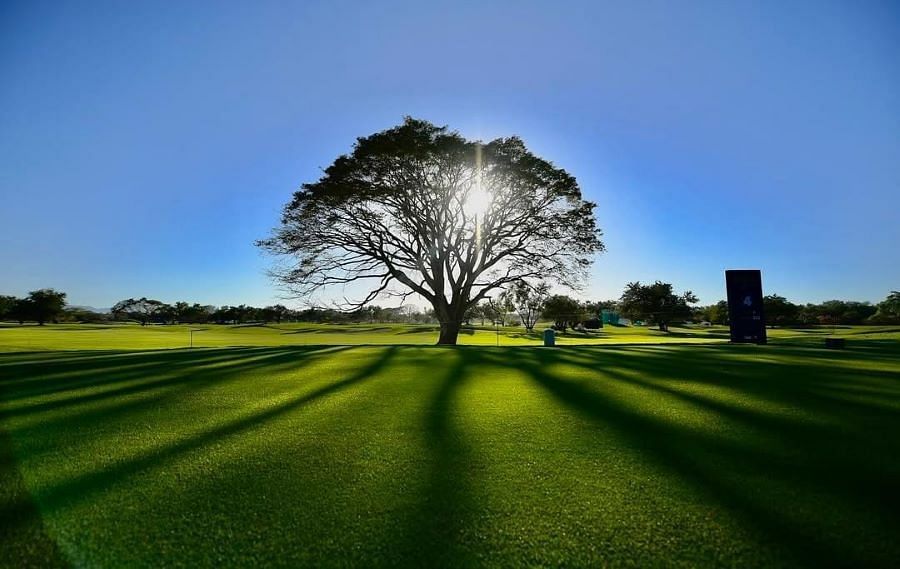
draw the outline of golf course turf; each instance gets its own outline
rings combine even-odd
[[[719,344],[571,346],[554,349],[508,346],[261,346],[156,350],[84,350],[0,353],[0,494],[4,531],[0,547],[0,566],[124,567],[129,566],[560,566],[900,566],[900,344],[895,333],[869,334],[837,352],[801,339],[761,346]]]

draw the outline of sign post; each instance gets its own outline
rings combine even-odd
[[[767,343],[761,281],[761,272],[757,270],[725,270],[729,315],[731,343],[750,343],[763,344]]]

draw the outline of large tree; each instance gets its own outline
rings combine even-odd
[[[697,298],[690,290],[681,295],[676,295],[671,284],[657,281],[653,284],[643,285],[639,282],[628,283],[619,302],[623,316],[634,319],[646,319],[658,325],[660,331],[667,331],[671,322],[690,318],[691,314],[690,304],[697,303]]]
[[[579,285],[594,254],[604,249],[593,213],[595,204],[584,200],[574,176],[529,152],[519,137],[500,138],[487,143],[467,140],[456,132],[408,117],[402,125],[357,140],[352,152],[336,159],[317,182],[304,184],[285,207],[279,228],[259,245],[280,256],[283,262],[272,272],[295,295],[309,299],[325,289],[357,282],[364,292],[339,304],[346,309],[358,308],[384,295],[419,295],[432,305],[441,328],[438,344],[455,344],[465,313],[479,301],[518,282],[550,278],[569,288]]]

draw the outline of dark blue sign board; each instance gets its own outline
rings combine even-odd
[[[761,280],[761,272],[757,270],[725,270],[729,315],[731,341],[735,343],[750,343],[765,344],[767,340],[766,333]]]

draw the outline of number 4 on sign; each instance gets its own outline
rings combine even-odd
[[[743,301],[743,305],[744,304],[749,307],[750,306],[752,305],[752,300],[751,296],[746,296]]]

